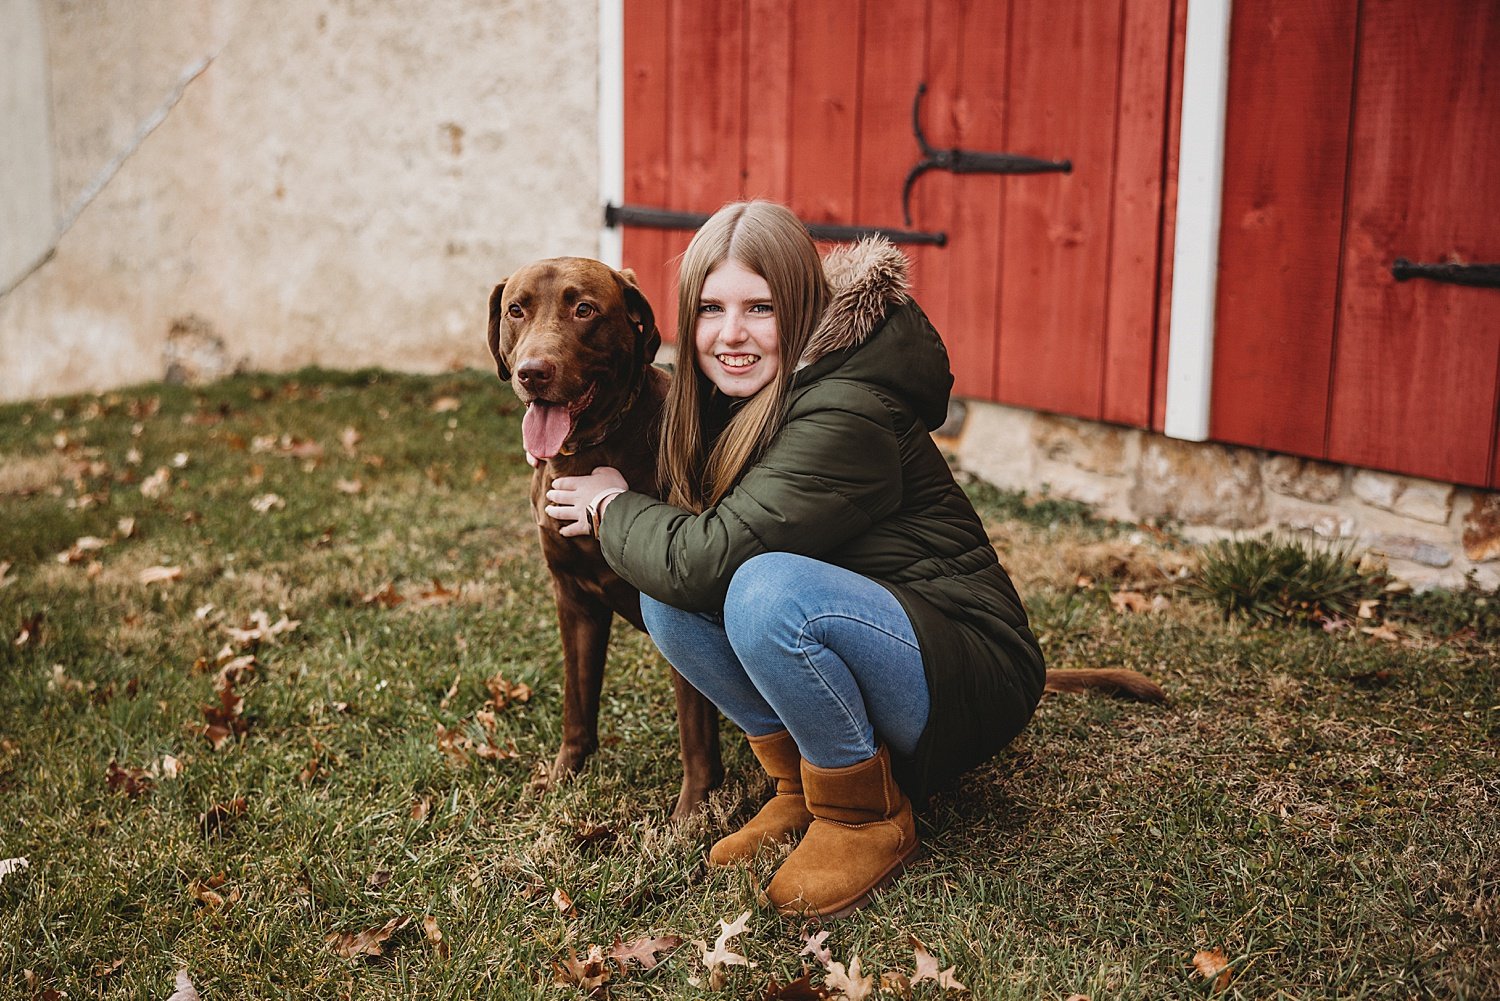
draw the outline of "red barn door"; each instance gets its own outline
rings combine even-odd
[[[767,197],[785,201],[807,222],[943,232],[946,246],[912,246],[915,293],[948,342],[960,395],[1144,426],[1152,420],[1174,0],[1063,6],[1044,0],[819,0],[728,0],[707,5],[681,0],[634,0],[626,5],[626,198],[641,206],[705,214],[736,198]],[[915,182],[905,223],[902,196],[906,176],[923,156],[913,130],[913,103],[920,84],[926,84],[920,123],[929,146],[1071,161],[1072,172],[1008,175],[928,171]],[[690,234],[626,227],[624,254],[665,321],[675,315],[673,274]]]

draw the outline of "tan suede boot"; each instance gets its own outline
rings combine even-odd
[[[827,769],[802,762],[802,777],[806,800],[814,820],[806,835],[779,869],[765,893],[782,914],[814,913],[828,919],[842,917],[864,905],[873,892],[895,878],[918,848],[911,803],[892,778],[888,752],[883,746],[872,759],[845,768]]]
[[[709,853],[709,864],[723,866],[754,857],[760,850],[787,841],[808,828],[813,819],[805,803],[800,771],[802,764],[800,753],[790,734],[784,730],[772,734],[748,738],[751,749],[768,775],[776,781],[775,794],[743,827],[715,843]]]

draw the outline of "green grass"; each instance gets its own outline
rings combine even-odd
[[[594,945],[669,933],[713,942],[721,919],[752,911],[738,946],[757,966],[730,969],[722,990],[689,984],[706,973],[686,943],[650,972],[614,973],[611,998],[745,997],[801,974],[799,930],[756,902],[774,863],[710,873],[704,849],[763,792],[741,738],[724,728],[731,778],[704,821],[680,832],[664,823],[678,783],[671,690],[663,663],[646,638],[621,627],[614,640],[598,753],[579,780],[539,793],[531,781],[559,740],[560,657],[548,584],[534,547],[515,400],[489,376],[306,372],[0,407],[0,562],[9,562],[0,601],[0,858],[27,857],[31,866],[0,880],[0,997],[166,997],[183,967],[206,998],[569,998],[583,995],[553,982],[553,965]],[[1195,950],[1218,948],[1237,963],[1227,998],[1486,998],[1500,995],[1500,782],[1492,595],[1407,600],[1385,633],[1248,627],[1180,594],[1181,567],[1199,555],[1164,537],[1094,520],[1076,506],[973,488],[978,504],[1023,590],[1053,666],[1134,666],[1161,680],[1173,701],[1155,708],[1097,698],[1049,698],[1013,747],[934,800],[919,826],[928,854],[870,908],[829,928],[835,959],[858,955],[866,972],[911,971],[913,934],[979,998],[1199,998],[1207,992],[1190,967]],[[215,752],[201,733],[219,651],[257,609],[301,624],[253,650],[260,663],[237,684],[249,730]],[[494,714],[495,741],[519,756],[455,767],[436,747],[438,723],[481,740],[486,679],[498,673],[535,691]],[[380,959],[340,959],[325,939],[413,917]],[[134,799],[107,786],[108,765],[147,769],[175,756],[182,770]],[[1121,615],[1109,602],[1122,589],[1168,596],[1165,612]],[[55,559],[85,534],[111,541],[73,565]],[[168,492],[148,499],[139,484],[162,465],[173,471]],[[182,569],[177,581],[143,586],[138,572],[158,564]],[[363,600],[389,582],[408,600],[392,608]],[[244,810],[205,830],[204,815],[243,797]],[[424,915],[443,931],[446,957],[422,937]],[[286,454],[297,441],[321,444],[320,459]],[[273,492],[285,506],[258,514],[251,502]],[[13,642],[40,615],[40,640]],[[435,579],[454,596],[423,602]],[[574,901],[566,915],[552,901],[558,888]],[[208,880],[224,904],[199,899]]]

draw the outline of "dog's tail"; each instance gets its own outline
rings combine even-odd
[[[1045,692],[1080,693],[1093,690],[1150,703],[1162,703],[1166,701],[1166,693],[1158,684],[1134,669],[1049,669],[1046,673]]]

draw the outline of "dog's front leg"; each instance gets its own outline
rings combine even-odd
[[[564,661],[564,692],[563,741],[550,771],[550,779],[557,780],[577,772],[587,758],[598,747],[597,728],[605,660],[613,612],[594,597],[561,583],[553,577]]]
[[[717,708],[673,668],[672,676],[677,712],[683,779],[679,797],[671,817],[672,823],[681,823],[704,805],[709,792],[720,785],[724,778],[718,727],[719,716]]]

